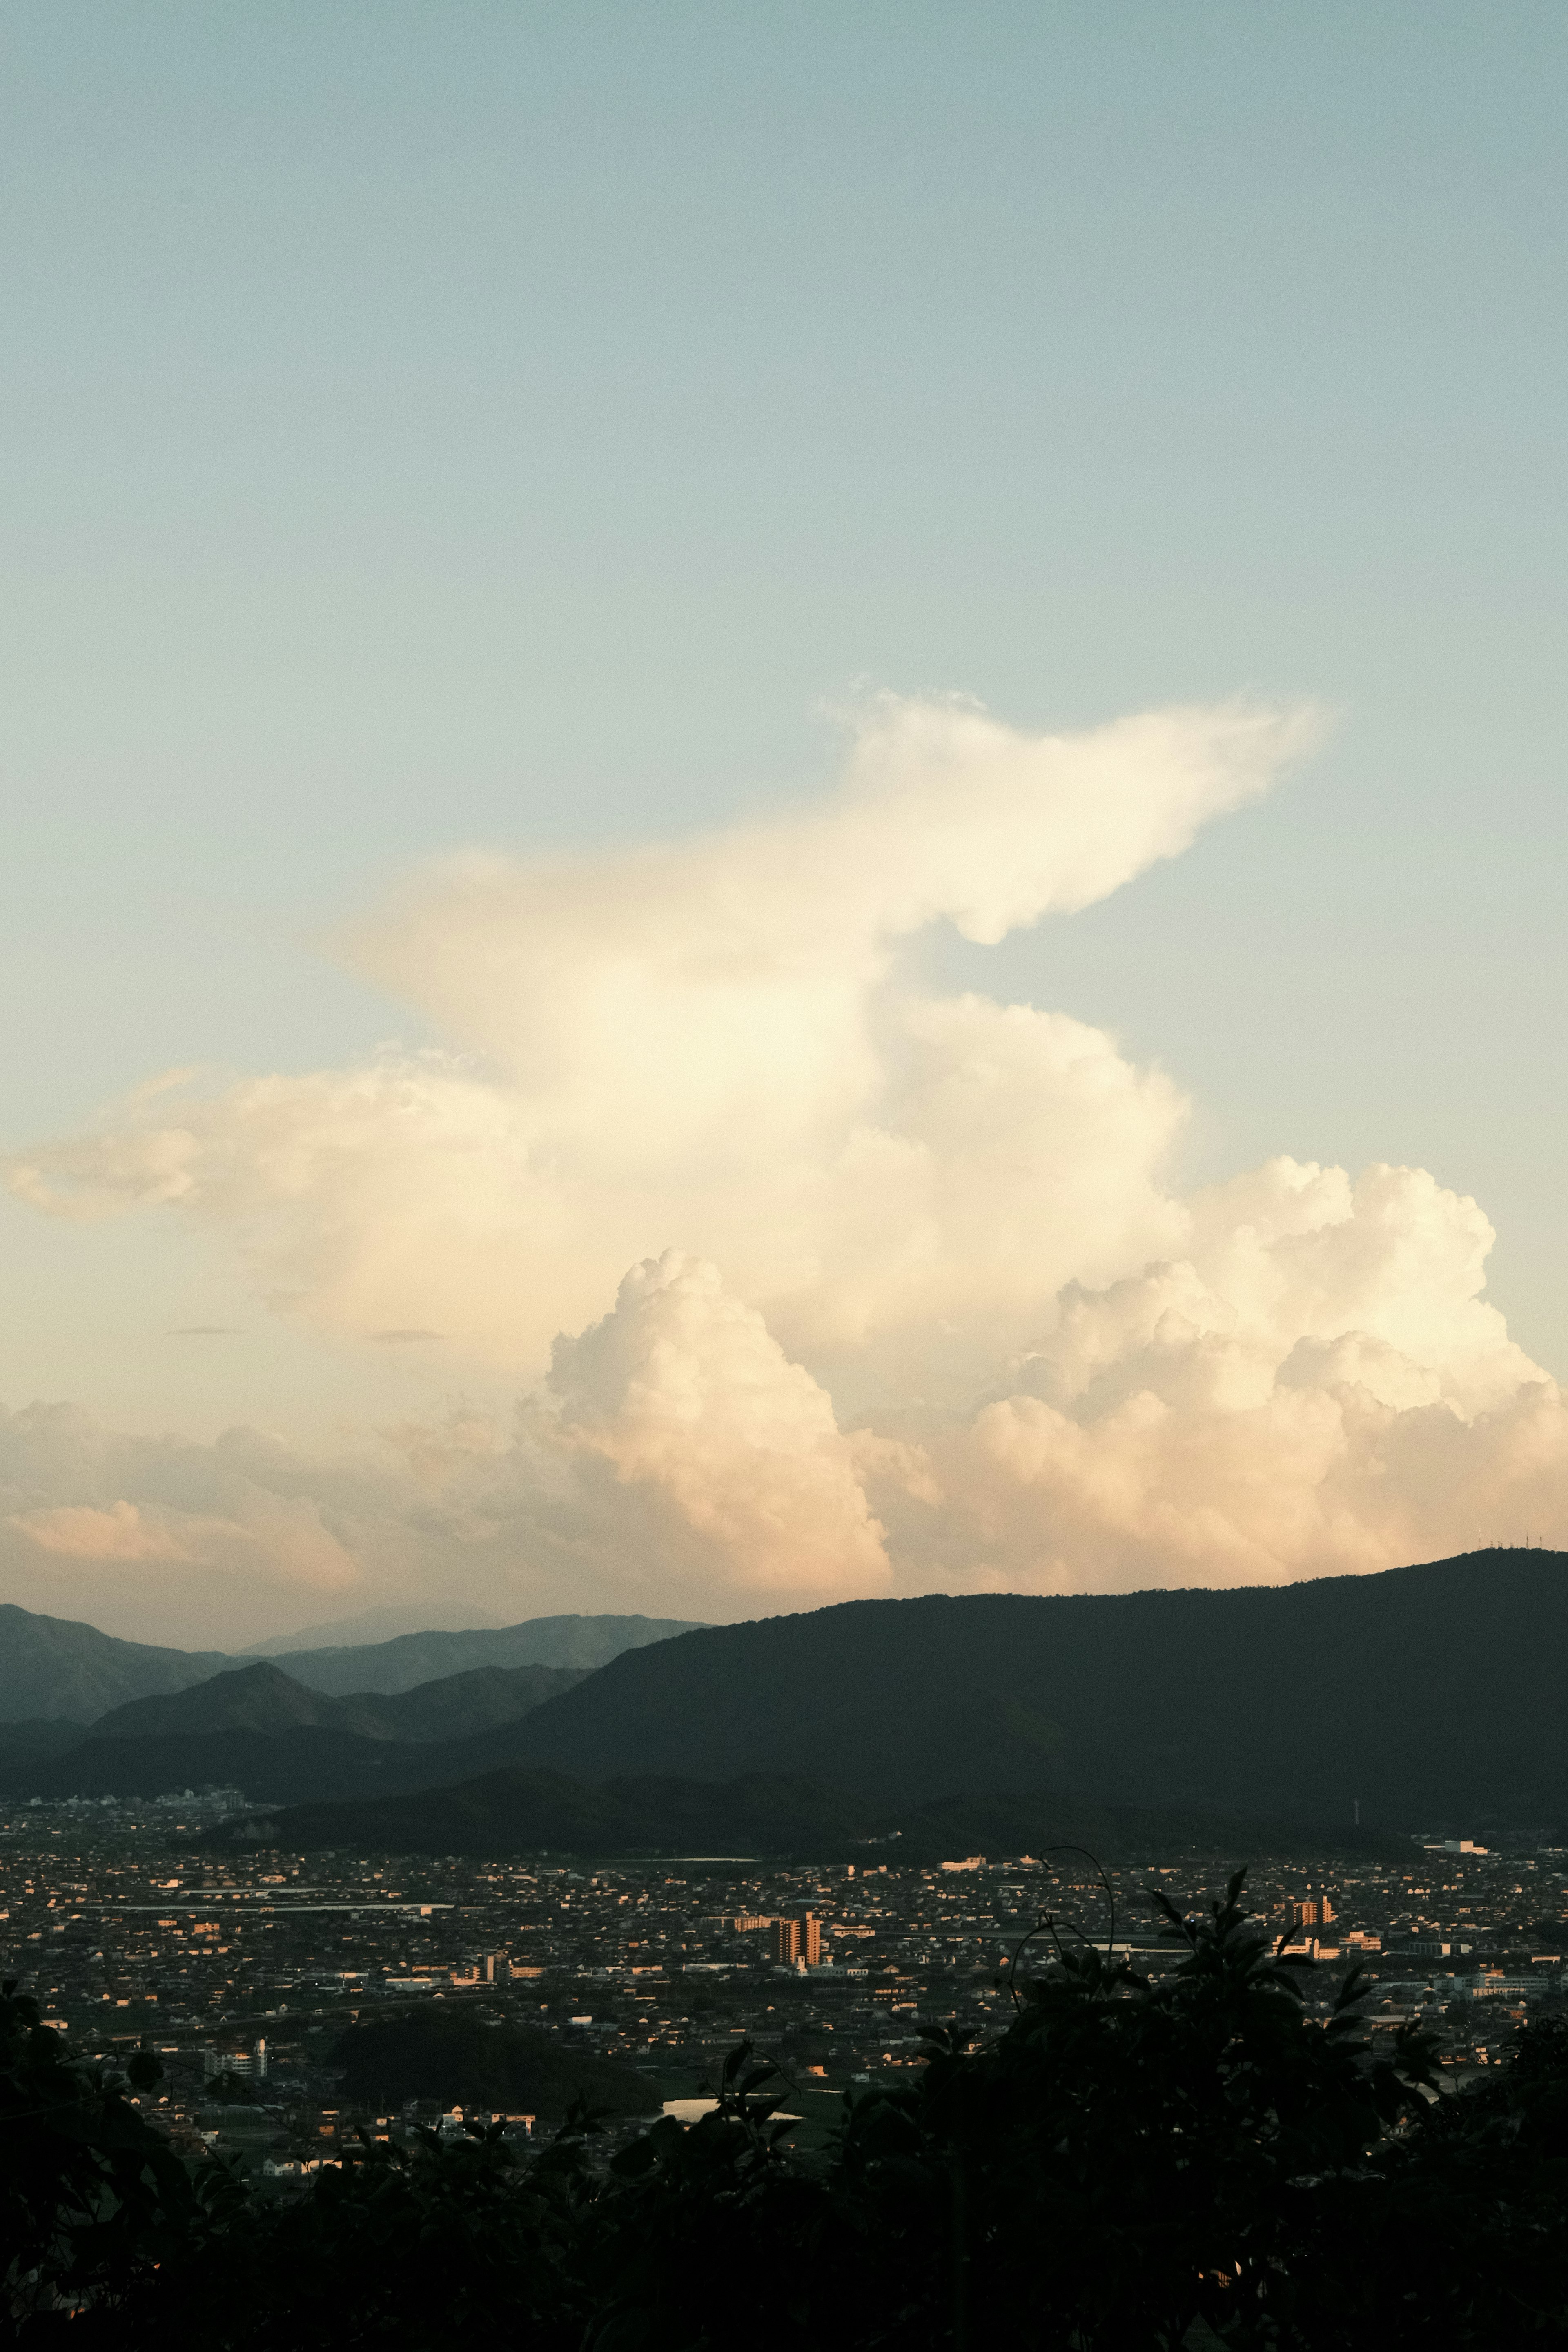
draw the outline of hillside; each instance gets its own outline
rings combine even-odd
[[[59,1754],[79,1743],[88,1735],[85,1726],[69,1718],[61,1717],[0,1722],[0,1789],[5,1786],[4,1776],[6,1766],[21,1765],[24,1769],[37,1759]]]
[[[529,1708],[584,1678],[578,1670],[532,1667],[475,1670],[388,1697],[372,1694],[337,1699],[306,1689],[267,1661],[226,1672],[185,1692],[132,1702],[88,1729],[70,1725],[62,1739],[50,1725],[0,1726],[0,1790],[18,1796],[153,1796],[187,1787],[237,1786],[255,1801],[281,1803],[416,1790],[471,1776],[509,1759],[517,1727]]]
[[[691,1630],[690,1621],[665,1621],[638,1616],[572,1616],[541,1618],[505,1627],[403,1634],[375,1644],[300,1650],[279,1654],[272,1662],[296,1679],[315,1689],[335,1695],[363,1692],[396,1694],[430,1680],[477,1668],[542,1665],[591,1672],[624,1651],[654,1643]]]
[[[375,1708],[388,1727],[387,1736],[402,1740],[422,1742],[471,1737],[510,1724],[586,1678],[589,1668],[524,1664],[517,1666],[481,1666],[438,1678],[388,1696],[360,1692],[343,1703]]]
[[[583,1670],[533,1666],[478,1668],[390,1696],[369,1692],[334,1697],[305,1686],[270,1661],[233,1668],[182,1692],[134,1700],[101,1717],[90,1729],[93,1740],[173,1737],[240,1730],[283,1738],[302,1726],[342,1730],[371,1739],[427,1741],[464,1738],[518,1719],[535,1706],[584,1679]]]
[[[606,1856],[618,1853],[752,1854],[805,1861],[926,1865],[977,1852],[1010,1856],[1068,1842],[1087,1845],[1104,1859],[1140,1861],[1192,1851],[1242,1856],[1271,1850],[1353,1852],[1405,1859],[1409,1843],[1364,1832],[1323,1833],[1299,1825],[1147,1808],[1109,1808],[1050,1791],[950,1796],[916,1808],[882,1808],[805,1776],[752,1774],[723,1783],[628,1776],[594,1786],[551,1771],[510,1769],[407,1796],[294,1807],[219,1833],[219,1843],[341,1851],[500,1855],[547,1852]]]
[[[317,1798],[326,1791],[343,1798],[374,1793],[384,1789],[413,1790],[453,1776],[448,1747],[458,1748],[460,1770],[464,1743],[401,1743],[323,1727],[301,1725],[287,1737],[244,1729],[115,1738],[88,1738],[62,1755],[19,1757],[0,1748],[0,1783],[10,1797],[153,1797],[184,1789],[237,1787],[257,1802],[289,1804]]]
[[[330,1698],[306,1687],[267,1661],[231,1669],[178,1693],[140,1698],[112,1710],[91,1727],[94,1742],[235,1732],[253,1732],[283,1737],[303,1727],[336,1728],[379,1739],[391,1736],[374,1701],[363,1707],[351,1699]]]
[[[626,1648],[689,1630],[687,1621],[661,1621],[637,1616],[568,1617],[530,1620],[509,1627],[400,1635],[384,1643],[293,1652],[266,1661],[308,1688],[336,1696],[403,1695],[421,1684],[482,1670],[513,1671],[527,1666],[587,1674]],[[136,1699],[179,1692],[226,1671],[245,1671],[258,1662],[253,1657],[157,1647],[117,1639],[90,1625],[38,1614],[12,1604],[0,1604],[0,1727],[8,1722],[63,1717],[86,1725]]]
[[[516,1727],[514,1759],[593,1780],[655,1772],[717,1780],[796,1769],[804,1757],[827,1780],[888,1803],[910,1803],[952,1791],[1055,1787],[1097,1803],[1172,1806],[1348,1825],[1359,1799],[1363,1822],[1400,1831],[1559,1831],[1568,1821],[1568,1750],[1560,1696],[1568,1654],[1568,1554],[1502,1549],[1373,1575],[1271,1588],[1042,1598],[1000,1595],[855,1602],[794,1616],[692,1632],[654,1648],[627,1653]]]
[[[0,1604],[0,1721],[65,1717],[87,1722],[128,1700],[153,1693],[173,1692],[205,1679],[230,1663],[223,1654],[186,1652],[118,1640],[88,1624],[37,1614],[12,1604]]]

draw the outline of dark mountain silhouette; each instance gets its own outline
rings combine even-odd
[[[496,1687],[488,1685],[489,1727],[438,1738],[450,1702],[427,1685],[399,1717],[360,1713],[402,1703],[364,1690],[346,1696],[349,1715],[310,1715],[331,1704],[267,1661],[216,1676],[217,1685],[294,1690],[289,1727],[90,1737],[52,1759],[0,1742],[0,1783],[14,1794],[145,1794],[227,1781],[264,1803],[405,1794],[469,1781],[503,1768],[544,1768],[583,1783],[651,1777],[713,1782],[811,1771],[886,1811],[951,1795],[1050,1790],[1081,1806],[1139,1806],[1349,1826],[1358,1800],[1363,1823],[1398,1832],[1559,1836],[1568,1821],[1568,1755],[1558,1694],[1568,1653],[1568,1554],[1499,1549],[1384,1573],[1274,1588],[1045,1598],[996,1595],[862,1602],[745,1624],[701,1629],[629,1650],[524,1715],[496,1723]],[[150,1653],[166,1675],[185,1654]]]
[[[591,1780],[656,1772],[710,1780],[795,1769],[804,1757],[830,1781],[889,1803],[920,1801],[952,1791],[1053,1787],[1099,1803],[1172,1806],[1348,1825],[1358,1800],[1363,1822],[1402,1831],[1555,1831],[1568,1820],[1568,1745],[1560,1695],[1568,1657],[1568,1554],[1501,1549],[1381,1573],[1271,1588],[1042,1598],[998,1595],[855,1602],[798,1615],[698,1631],[619,1657],[514,1728],[511,1759]]]
[[[525,1664],[480,1666],[444,1676],[391,1695],[356,1694],[353,1704],[378,1708],[389,1728],[386,1736],[407,1741],[449,1740],[500,1728],[585,1679],[590,1669],[580,1666]]]
[[[142,1697],[110,1711],[91,1727],[94,1743],[227,1732],[256,1732],[275,1736],[289,1734],[301,1727],[334,1728],[380,1739],[390,1736],[374,1701],[365,1708],[348,1699],[328,1697],[309,1689],[268,1662],[233,1668],[178,1693]]]
[[[443,1769],[448,1743],[400,1743],[318,1726],[301,1725],[288,1736],[244,1730],[109,1738],[88,1738],[65,1754],[47,1759],[17,1758],[0,1748],[0,1783],[12,1797],[154,1797],[188,1789],[237,1787],[257,1802],[292,1803],[329,1791],[342,1796],[415,1789],[451,1776],[451,1764]],[[461,1757],[465,1743],[452,1743]]]
[[[310,1689],[338,1696],[403,1694],[424,1683],[486,1668],[507,1670],[531,1665],[590,1672],[624,1649],[689,1630],[689,1621],[659,1621],[638,1616],[557,1616],[490,1630],[407,1634],[377,1643],[298,1651],[268,1661]],[[246,1670],[257,1660],[214,1652],[189,1652],[121,1641],[84,1623],[40,1615],[12,1604],[0,1604],[0,1731],[7,1721],[64,1717],[89,1724],[132,1700],[184,1690],[226,1670]]]
[[[12,1604],[0,1604],[0,1720],[69,1717],[85,1723],[129,1699],[157,1692],[173,1692],[209,1677],[230,1662],[220,1653],[193,1653],[121,1641],[85,1623],[37,1614]]]
[[[719,1784],[659,1776],[618,1778],[595,1786],[547,1770],[510,1769],[454,1786],[364,1801],[300,1805],[225,1830],[220,1842],[310,1850],[499,1855],[531,1853],[748,1854],[817,1862],[925,1865],[977,1852],[1009,1857],[1068,1842],[1089,1846],[1104,1859],[1148,1860],[1191,1850],[1236,1855],[1244,1838],[1250,1851],[1341,1851],[1406,1858],[1409,1840],[1255,1821],[1242,1827],[1234,1817],[1144,1808],[1111,1808],[1053,1792],[954,1795],[914,1808],[886,1809],[805,1776],[750,1774]]]
[[[85,1726],[64,1717],[0,1722],[0,1788],[5,1785],[4,1774],[6,1764],[20,1764],[25,1767],[32,1761],[60,1753],[76,1745],[88,1735]]]
[[[475,1669],[391,1696],[363,1692],[336,1698],[309,1688],[268,1661],[232,1669],[179,1693],[138,1699],[114,1710],[92,1726],[94,1741],[249,1730],[281,1737],[305,1726],[340,1730],[379,1740],[453,1739],[511,1721],[584,1678],[584,1670],[534,1666]]]
[[[477,1670],[389,1696],[372,1694],[340,1699],[308,1690],[267,1661],[224,1673],[186,1692],[132,1702],[65,1744],[28,1726],[26,1738],[8,1741],[0,1724],[0,1789],[17,1796],[151,1797],[187,1788],[236,1785],[258,1803],[410,1790],[465,1778],[509,1759],[518,1724],[531,1706],[583,1678],[580,1670],[535,1667]]]
[[[403,1634],[375,1644],[299,1650],[279,1654],[272,1662],[308,1686],[335,1695],[370,1692],[398,1693],[426,1682],[482,1666],[509,1667],[534,1664],[593,1671],[626,1650],[656,1643],[693,1629],[690,1621],[666,1621],[635,1616],[557,1616],[527,1621],[512,1626]]]

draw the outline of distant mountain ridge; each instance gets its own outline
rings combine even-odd
[[[62,1717],[87,1725],[128,1702],[184,1690],[225,1671],[268,1662],[305,1685],[335,1696],[375,1693],[391,1696],[464,1672],[534,1665],[592,1671],[628,1646],[652,1643],[691,1629],[688,1621],[663,1621],[637,1616],[552,1616],[505,1627],[401,1635],[372,1644],[289,1653],[266,1662],[216,1652],[190,1652],[123,1641],[86,1623],[42,1615],[11,1604],[0,1604],[0,1749],[7,1723]]]
[[[448,1739],[470,1735],[511,1721],[584,1678],[585,1669],[527,1665],[510,1668],[481,1667],[427,1683],[391,1696],[369,1691],[336,1697],[308,1688],[268,1660],[230,1669],[184,1691],[132,1701],[102,1717],[90,1728],[94,1741],[248,1730],[283,1737],[302,1727],[331,1728],[384,1741]]]
[[[406,1633],[370,1645],[297,1650],[278,1654],[270,1661],[299,1681],[332,1695],[363,1692],[398,1693],[426,1682],[479,1667],[541,1664],[593,1671],[626,1650],[657,1643],[695,1629],[691,1621],[657,1620],[640,1616],[558,1615],[504,1627]]]
[[[890,1803],[917,1802],[952,1791],[1056,1788],[1094,1804],[1162,1806],[1350,1825],[1359,1802],[1363,1822],[1400,1830],[1562,1832],[1568,1822],[1568,1738],[1561,1696],[1568,1658],[1568,1553],[1494,1549],[1384,1572],[1273,1587],[1087,1596],[985,1595],[849,1602],[815,1612],[688,1633],[656,1647],[625,1654],[516,1726],[513,1759],[591,1781],[658,1773],[714,1781],[797,1769],[803,1758],[832,1783]]]
[[[33,1723],[0,1724],[0,1785],[14,1794],[147,1794],[220,1780],[260,1802],[342,1801],[458,1787],[506,1769],[551,1772],[579,1785],[660,1780],[716,1784],[812,1773],[884,1813],[950,1799],[1052,1792],[1062,1803],[1350,1827],[1356,1817],[1370,1829],[1568,1841],[1568,1739],[1560,1696],[1568,1659],[1568,1554],[1500,1549],[1370,1575],[1275,1587],[1089,1596],[983,1595],[868,1601],[642,1641],[565,1687],[509,1684],[510,1669],[469,1669],[403,1690],[322,1693],[273,1661],[218,1661],[203,1691],[178,1695],[207,1659],[141,1648],[12,1609],[0,1621],[69,1688],[111,1671],[151,1677],[155,1690],[62,1748],[63,1706],[24,1706]],[[657,1620],[551,1620],[532,1640],[610,1639]]]
[[[0,1789],[25,1797],[153,1797],[188,1787],[237,1786],[259,1803],[417,1789],[478,1773],[509,1758],[517,1726],[530,1709],[584,1677],[583,1669],[531,1666],[472,1670],[391,1696],[363,1694],[339,1699],[308,1689],[263,1660],[182,1691],[131,1702],[88,1727],[47,1722],[16,1726],[10,1741],[0,1725]]]
[[[224,1654],[184,1651],[119,1640],[86,1623],[37,1614],[13,1604],[0,1604],[0,1721],[65,1717],[87,1722],[128,1700],[157,1693],[176,1691],[205,1680],[232,1662]]]

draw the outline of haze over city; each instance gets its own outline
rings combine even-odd
[[[1272,1584],[1568,1537],[1568,1261],[1561,1234],[1562,408],[1560,16],[1401,11],[470,10],[458,40],[425,7],[222,18],[175,6],[127,18],[57,4],[13,15],[5,157],[15,513],[7,545],[5,1321],[0,1355],[0,1598],[130,1637],[209,1650],[339,1623],[464,1625],[609,1611],[722,1622],[862,1597]]]

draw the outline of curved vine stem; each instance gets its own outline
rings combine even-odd
[[[1068,1852],[1079,1853],[1089,1862],[1103,1891],[1108,1906],[1107,1953],[1114,1949],[1116,1916],[1114,1894],[1102,1865],[1091,1851],[1075,1843],[1063,1843],[1041,1848],[1042,1855]],[[1016,1990],[1016,1974],[1019,1962],[1029,1943],[1039,1934],[1049,1931],[1056,1941],[1059,1957],[1060,1949],[1054,1916],[1047,1913],[1041,1916],[1016,1947],[1009,1964],[1006,1981],[1016,2009],[1021,2010],[1023,2005]],[[1074,1930],[1086,1944],[1089,1940],[1075,1924]]]

